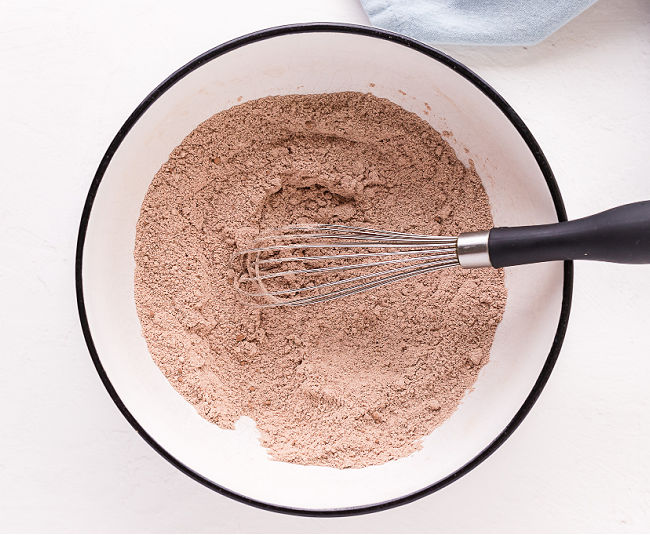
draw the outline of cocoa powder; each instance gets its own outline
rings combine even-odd
[[[488,359],[496,328],[502,317],[506,296],[502,270],[455,268],[403,281],[352,297],[306,307],[257,309],[242,304],[233,288],[229,260],[235,248],[264,230],[298,222],[333,222],[407,232],[449,235],[493,226],[487,197],[474,168],[466,168],[439,134],[426,122],[389,101],[368,94],[338,93],[271,97],[245,103],[214,115],[190,133],[155,175],[143,203],[136,236],[135,298],[145,340],[156,363],[176,390],[207,420],[229,430],[244,414],[256,421],[263,445],[275,460],[341,468],[375,465],[411,454],[421,446],[421,440],[452,414]]]

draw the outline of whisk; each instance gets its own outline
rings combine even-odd
[[[456,237],[423,235],[334,224],[312,224],[292,225],[260,235],[249,248],[234,252],[233,263],[236,271],[235,286],[246,302],[262,307],[295,306],[319,303],[349,296],[394,282],[448,268],[496,268],[559,260],[590,260],[634,264],[650,264],[650,200],[621,206],[578,220],[544,225],[494,228],[490,230],[462,233]]]

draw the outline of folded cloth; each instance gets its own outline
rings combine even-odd
[[[451,44],[484,45],[531,45],[540,42],[597,1],[595,0],[360,0],[373,25],[410,36],[424,42]]]

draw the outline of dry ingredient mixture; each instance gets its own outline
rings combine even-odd
[[[151,354],[174,388],[211,422],[230,430],[242,415],[255,420],[263,444],[275,460],[341,468],[370,466],[409,455],[421,446],[421,439],[452,414],[486,362],[505,305],[506,293],[501,269],[464,270],[457,268],[413,278],[348,298],[306,307],[257,309],[242,304],[233,288],[230,258],[234,250],[263,230],[300,222],[332,222],[408,232],[450,235],[493,226],[487,196],[475,171],[464,166],[444,139],[424,121],[387,100],[363,93],[345,93],[270,97],[241,104],[211,117],[185,138],[154,177],[144,201],[137,226],[135,292],[138,313]]]

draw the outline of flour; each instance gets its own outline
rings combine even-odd
[[[358,93],[271,97],[248,102],[214,115],[189,134],[152,179],[137,226],[135,288],[137,309],[150,353],[170,382],[207,420],[229,430],[244,414],[256,421],[263,445],[275,460],[347,468],[378,464],[409,455],[421,446],[421,440],[452,414],[486,362],[507,298],[501,269],[464,270],[457,268],[413,278],[349,298],[306,307],[255,309],[241,303],[233,288],[229,260],[236,247],[261,231],[300,222],[333,222],[407,232],[447,235],[493,227],[487,196],[474,169],[465,167],[441,136],[421,119],[385,99]]]

